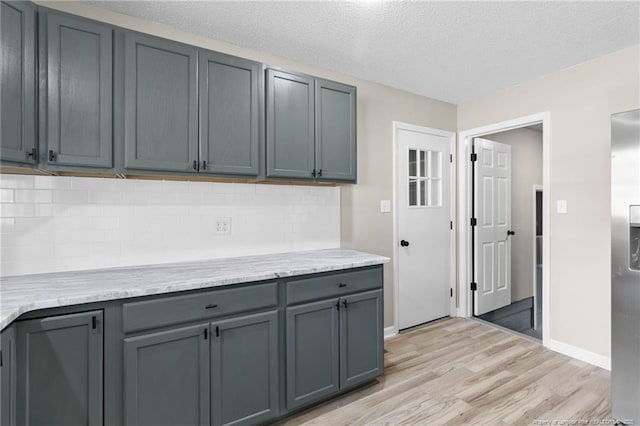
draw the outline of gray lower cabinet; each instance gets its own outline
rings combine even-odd
[[[384,362],[383,357],[383,310],[382,289],[368,292],[341,297],[340,324],[340,387],[344,388],[371,380],[383,373]]]
[[[206,173],[251,176],[257,176],[259,172],[259,145],[263,140],[260,136],[260,116],[262,109],[260,105],[261,95],[261,79],[262,64],[255,62],[215,52],[200,50],[198,60],[199,66],[200,160],[199,173]]]
[[[2,331],[0,338],[0,425],[16,425],[16,351],[15,326],[12,325]]]
[[[210,420],[209,415],[209,395],[210,389],[208,323],[142,335],[125,339],[124,344],[124,407],[125,425],[148,426],[173,425],[208,425]]]
[[[103,334],[102,310],[89,312],[22,321],[16,323],[17,386],[16,423],[20,425],[101,425],[103,421]]]
[[[41,132],[42,159],[49,165],[94,167],[95,168],[111,168],[113,164],[112,117],[112,63],[113,51],[112,47],[113,31],[111,26],[73,16],[49,11],[40,13],[40,22],[41,73],[46,83],[46,92],[41,92],[45,101],[44,115],[45,131]]]
[[[287,400],[287,408],[292,409],[305,405],[335,393],[339,390],[339,302],[336,298],[287,308],[286,313]]]
[[[262,313],[249,315],[212,323],[211,358],[211,376],[212,380],[211,403],[212,425],[247,425],[263,423],[278,416],[278,352],[278,316],[277,311]]]
[[[124,117],[125,169],[188,172],[198,172],[198,119],[197,48],[171,41],[128,31],[125,35],[124,50]]]
[[[0,100],[2,109],[0,128],[0,160],[31,165],[37,162],[36,148],[36,86],[37,82],[36,67],[36,38],[35,33],[36,18],[35,7],[27,2],[8,2],[2,1],[0,5],[0,40],[2,48],[0,62]]]
[[[267,153],[267,177],[283,177],[312,179],[314,172],[314,81],[311,77],[293,74],[268,68],[266,81]]]

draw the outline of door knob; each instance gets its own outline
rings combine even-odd
[[[404,240],[401,240],[400,245],[403,247],[408,247],[410,245],[408,241]]]
[[[508,237],[509,236],[515,235],[515,231],[509,230],[507,232]]]

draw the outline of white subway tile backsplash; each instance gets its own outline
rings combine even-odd
[[[152,263],[172,262],[243,255],[338,247],[340,242],[340,189],[333,187],[315,187],[276,185],[142,180],[40,176],[0,175],[0,221],[1,275],[12,275]],[[215,219],[222,217],[231,217],[232,229],[230,236],[215,233]]]

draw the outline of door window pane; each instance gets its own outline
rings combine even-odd
[[[415,178],[410,178],[409,181],[409,206],[416,206],[417,204],[417,182]]]
[[[426,163],[426,152],[421,150],[420,153],[420,175],[421,177],[425,177],[427,176]]]
[[[441,193],[442,189],[442,182],[439,178],[438,180],[433,179],[430,180],[429,195],[429,206],[434,207],[441,207],[441,203],[442,195]]]
[[[438,151],[429,151],[430,165],[430,171],[429,176],[432,178],[441,178],[441,169],[442,153]]]
[[[427,180],[425,179],[421,179],[420,182],[420,205],[422,206],[426,206],[427,204]]]
[[[417,176],[417,172],[416,168],[417,164],[416,163],[416,159],[417,153],[415,149],[410,149],[409,152],[409,176]]]

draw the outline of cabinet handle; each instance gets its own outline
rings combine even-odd
[[[97,327],[97,320],[96,316],[93,316],[92,319],[92,329],[96,329]]]
[[[198,163],[195,159],[193,162],[193,169],[197,171],[198,171]]]
[[[209,304],[205,306],[205,309],[213,309],[218,307],[218,305],[216,304]]]
[[[202,170],[207,170],[207,161],[203,161],[202,164]]]
[[[216,326],[216,337],[219,337],[219,326]]]
[[[345,310],[348,306],[347,303],[347,300],[343,300],[342,302],[344,306]]]
[[[314,168],[311,173],[312,176],[315,177],[316,177],[316,171]]]
[[[338,287],[341,288],[347,287],[347,284],[343,283],[339,283]]]
[[[208,336],[208,328],[205,328],[204,331],[204,340],[207,340]]]
[[[319,169],[318,172],[318,176],[321,177],[322,175],[322,169]]]
[[[340,301],[338,300],[335,305],[338,311],[339,309],[340,311]]]
[[[56,154],[53,150],[49,150],[48,155],[48,160],[49,162],[53,162],[56,161]]]
[[[32,148],[26,155],[34,160],[38,159],[37,158],[37,150],[36,148]]]

